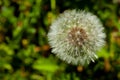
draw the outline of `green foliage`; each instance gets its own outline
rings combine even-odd
[[[0,0],[0,80],[119,80],[120,78],[120,9],[120,5],[119,0],[110,0],[112,1],[106,0]],[[99,59],[94,63],[90,63],[90,65],[86,66],[87,67],[79,66],[75,66],[68,64],[65,63],[54,56],[51,52],[51,50],[48,44],[47,38],[47,34],[52,21],[57,17],[57,15],[67,9],[75,9],[81,9],[89,11],[93,13],[98,16],[101,20],[106,30],[105,31],[107,36],[106,40],[106,44],[101,50],[97,52],[99,57]]]

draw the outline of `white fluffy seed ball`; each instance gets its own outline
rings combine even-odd
[[[82,65],[89,64],[91,60],[93,63],[94,61],[98,56],[96,55],[96,51],[100,49],[105,43],[104,39],[105,39],[104,27],[103,26],[100,21],[98,17],[89,12],[84,11],[68,10],[59,15],[59,16],[52,24],[48,33],[48,40],[54,54],[62,60],[68,63],[70,63],[76,65]]]

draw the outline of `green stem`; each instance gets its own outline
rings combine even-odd
[[[53,12],[56,8],[56,0],[51,0],[51,9]]]

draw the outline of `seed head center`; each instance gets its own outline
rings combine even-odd
[[[72,27],[68,33],[68,35],[67,40],[71,43],[76,46],[82,46],[82,43],[83,45],[86,39],[87,39],[87,35],[84,29],[78,27],[74,27],[73,29]]]

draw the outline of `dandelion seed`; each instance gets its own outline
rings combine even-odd
[[[104,45],[105,41],[104,42],[105,36],[104,29],[100,21],[96,16],[89,12],[81,11],[71,10],[67,10],[56,19],[52,24],[50,28],[50,30],[48,34],[48,38],[50,45],[52,49],[52,52],[55,54],[62,60],[75,65],[83,65],[88,64],[92,61],[93,63],[97,57],[98,58],[97,54],[96,56],[96,51],[98,50]]]

